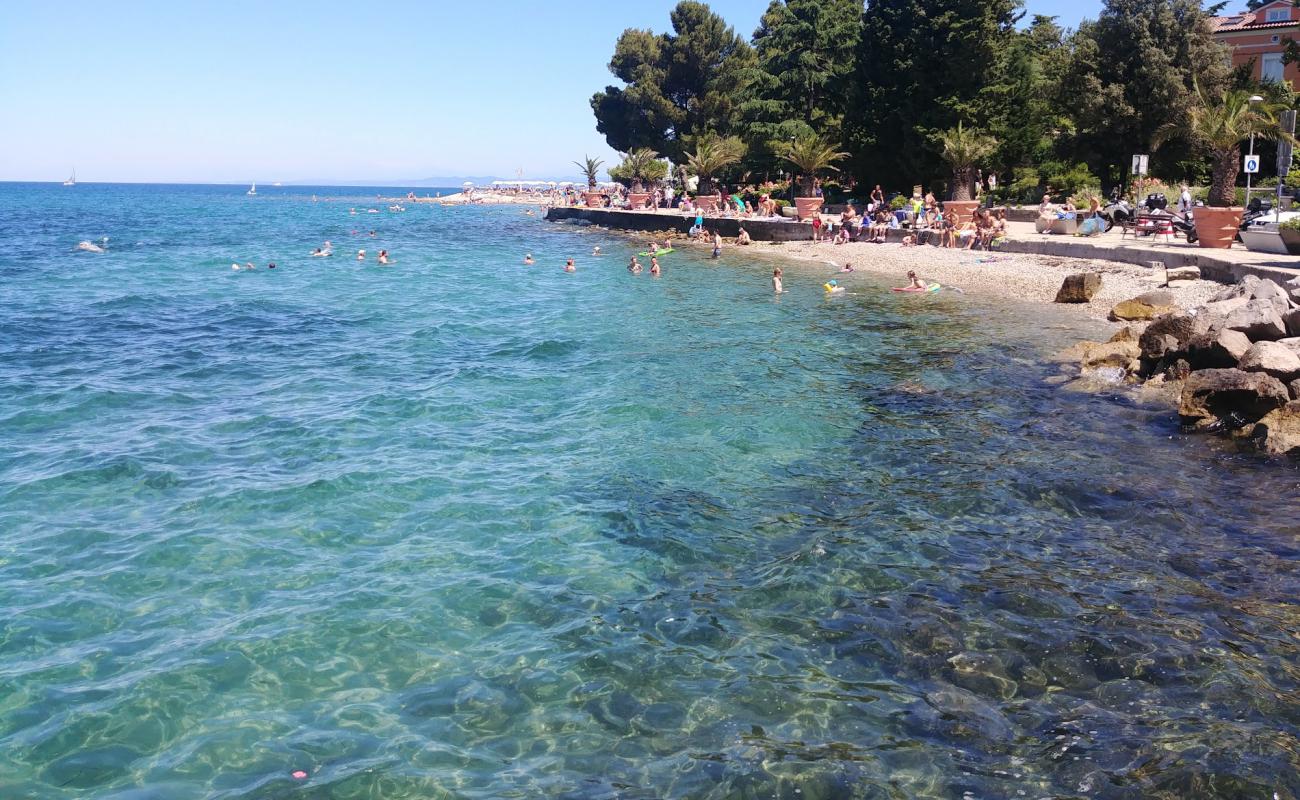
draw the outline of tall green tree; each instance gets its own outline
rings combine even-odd
[[[1056,102],[1072,118],[1074,130],[1062,146],[1073,157],[1086,162],[1108,185],[1126,179],[1131,154],[1148,150],[1157,131],[1185,122],[1196,103],[1196,82],[1212,95],[1222,92],[1230,74],[1225,50],[1210,36],[1208,19],[1197,0],[1107,0],[1096,22],[1085,22],[1070,40],[1071,62],[1060,84]],[[1158,174],[1176,174],[1191,154],[1191,142],[1179,138],[1153,156],[1152,170]]]
[[[707,130],[729,135],[739,128],[739,103],[745,94],[755,58],[753,48],[704,3],[693,0],[682,0],[669,15],[673,33],[657,34],[648,30],[628,29],[619,37],[609,68],[625,86],[610,86],[593,96],[590,103],[597,120],[597,129],[614,149],[625,152],[648,146],[679,163],[684,159],[689,140]]]
[[[759,166],[769,167],[778,145],[815,134],[836,144],[842,140],[841,123],[850,101],[849,87],[861,25],[862,0],[772,0],[752,38],[757,57],[752,76],[749,98],[741,105],[745,137],[750,147],[750,157]]]
[[[853,169],[861,180],[901,187],[938,178],[946,172],[933,136],[940,131],[950,129],[960,122],[986,127],[991,115],[991,99],[985,91],[998,69],[1000,57],[1014,35],[1014,26],[1019,17],[1019,0],[868,0],[863,16],[863,25],[852,86],[857,96],[845,123],[850,149],[856,153]]]

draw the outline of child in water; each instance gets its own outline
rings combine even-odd
[[[778,267],[773,270],[772,282],[774,293],[779,294],[784,292],[782,280],[783,272],[781,268]]]
[[[576,272],[576,267],[573,258],[569,258],[565,264],[564,271],[572,273],[572,272]]]
[[[929,288],[927,284],[920,280],[915,271],[909,271],[907,275],[909,281],[908,289],[925,290]]]

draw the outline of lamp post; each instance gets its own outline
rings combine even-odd
[[[1245,192],[1245,205],[1249,206],[1251,190],[1252,173],[1247,172],[1247,184]],[[1253,131],[1250,136],[1249,156],[1254,156],[1254,151],[1255,135]],[[1265,99],[1258,95],[1252,95],[1249,99],[1249,103],[1253,105],[1255,103],[1261,102]]]

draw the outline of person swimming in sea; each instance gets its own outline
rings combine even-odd
[[[358,250],[357,259],[359,261],[365,261],[365,250],[363,249]]]
[[[592,256],[601,256],[601,249],[599,246],[595,246],[592,251]]]
[[[839,271],[842,273],[846,273],[855,271],[850,262],[846,262],[843,267]]]
[[[531,254],[531,253],[525,255],[523,262],[524,265],[533,265],[535,262]]]
[[[389,258],[388,253],[386,249],[381,249],[378,256],[378,262],[383,265],[393,263]]]
[[[573,258],[569,258],[565,264],[564,271],[572,273],[572,272],[576,272],[576,268],[575,263]]]
[[[627,268],[630,273],[635,274],[640,274],[643,270],[642,266],[634,255],[630,261]]]
[[[906,274],[909,280],[908,288],[918,290],[926,290],[930,287],[918,277],[915,271],[910,271]]]
[[[657,277],[661,275],[661,269],[657,260],[657,257],[653,256],[651,258],[650,275]]]
[[[778,267],[773,270],[772,282],[774,293],[779,294],[784,292],[782,279],[783,275],[783,270]]]

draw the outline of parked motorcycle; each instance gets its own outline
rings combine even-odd
[[[1125,198],[1112,198],[1111,202],[1100,210],[1100,214],[1105,221],[1105,230],[1109,231],[1117,224],[1122,225],[1126,224],[1134,218],[1135,211]]]

